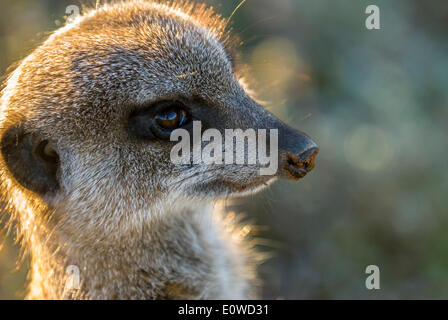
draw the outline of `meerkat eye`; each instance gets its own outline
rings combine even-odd
[[[130,115],[129,124],[130,131],[135,137],[152,140],[155,139],[170,140],[170,134],[177,128],[185,127],[190,124],[192,118],[187,110],[188,110],[181,102],[173,101],[162,101],[155,104],[153,104],[142,110],[134,112]]]
[[[156,114],[154,118],[157,124],[162,128],[166,130],[170,130],[171,131],[182,126],[187,120],[187,113],[185,110],[178,107],[172,107],[162,112],[157,114]]]

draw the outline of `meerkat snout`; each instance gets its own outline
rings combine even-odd
[[[2,94],[0,119],[2,192],[12,210],[11,217],[17,221],[24,246],[30,247],[33,265],[29,298],[61,298],[67,295],[63,284],[66,266],[75,265],[80,269],[81,287],[75,297],[83,298],[249,298],[249,282],[254,279],[253,254],[242,241],[229,235],[222,221],[212,219],[210,212],[215,200],[261,190],[278,177],[301,178],[313,168],[317,147],[308,136],[287,126],[253,100],[244,90],[232,64],[232,42],[223,19],[204,6],[173,1],[167,6],[155,1],[126,1],[92,10],[54,33],[19,65],[10,77]],[[223,134],[230,128],[265,130],[278,129],[278,156],[281,160],[280,169],[267,176],[259,175],[260,164],[246,165],[227,164],[213,165],[204,163],[178,164],[171,161],[172,133],[180,128],[191,134],[198,120],[203,130],[211,129]]]

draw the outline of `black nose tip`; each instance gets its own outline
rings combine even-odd
[[[302,178],[315,167],[315,158],[320,149],[314,146],[307,149],[301,153],[297,155],[289,152],[282,155],[281,164],[282,173],[288,177],[292,179],[297,180]]]

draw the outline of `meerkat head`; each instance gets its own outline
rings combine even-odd
[[[168,5],[145,1],[127,1],[88,12],[55,33],[20,64],[10,77],[3,92],[1,103],[1,167],[4,192],[9,195],[7,200],[13,207],[40,206],[61,226],[70,225],[66,230],[91,232],[95,238],[101,230],[110,232],[131,224],[137,225],[148,215],[154,215],[189,200],[214,199],[260,190],[280,175],[298,180],[312,169],[317,147],[305,134],[290,128],[261,107],[246,92],[234,72],[225,22],[207,7],[172,3]],[[193,136],[196,121],[200,121],[202,131],[213,129],[225,136],[225,129],[278,129],[278,144],[279,168],[271,175],[260,175],[261,164],[209,164],[201,162],[179,163],[172,161],[172,148],[177,144],[169,139],[175,129],[184,129]],[[192,146],[206,143],[191,139]],[[267,131],[268,150],[270,136]]]

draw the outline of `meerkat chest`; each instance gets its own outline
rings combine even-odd
[[[159,223],[156,227],[147,228],[136,242],[131,246],[124,248],[116,248],[115,252],[94,263],[85,266],[92,271],[86,273],[85,287],[89,293],[89,297],[95,299],[241,299],[248,298],[249,284],[246,269],[244,253],[238,251],[237,244],[232,243],[231,237],[227,236],[220,224],[195,213],[188,213]],[[105,270],[100,272],[94,269]]]
[[[146,262],[147,269],[139,271],[146,283],[151,283],[154,278],[160,279],[157,298],[168,299],[240,299],[247,298],[248,279],[244,276],[244,255],[235,248],[231,238],[222,230],[222,226],[201,216],[197,217],[190,216],[190,220],[171,221],[170,226],[162,229],[164,234],[158,234],[154,246],[149,252],[151,257]]]

